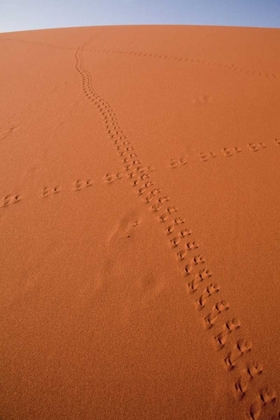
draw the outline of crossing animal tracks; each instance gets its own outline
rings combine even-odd
[[[191,64],[212,66],[224,70],[228,70],[240,73],[249,76],[275,79],[280,78],[274,73],[256,70],[252,70],[244,68],[233,63],[225,63],[207,60],[202,58],[186,57],[144,52],[136,51],[118,50],[102,48],[84,48],[83,51],[114,54],[140,57],[152,59],[159,59]],[[1,41],[20,42],[26,44],[32,44],[60,50],[71,51],[76,51],[75,47],[67,47],[54,44],[50,44],[42,42],[21,39],[8,37]],[[193,103],[198,104],[206,104],[212,102],[212,96],[205,95],[193,100]]]
[[[237,401],[242,400],[246,401],[246,418],[253,420],[258,420],[268,405],[277,403],[276,393],[262,380],[263,369],[261,364],[253,355],[253,345],[250,340],[243,336],[240,320],[234,316],[230,303],[221,297],[221,286],[216,280],[203,255],[203,250],[193,231],[186,223],[186,218],[181,216],[179,210],[168,195],[153,181],[152,176],[153,167],[144,165],[137,152],[122,130],[116,114],[110,104],[95,91],[91,75],[85,66],[84,51],[88,49],[92,39],[90,39],[79,47],[75,53],[76,63],[75,67],[81,78],[81,90],[86,100],[93,105],[102,118],[107,137],[122,164],[129,183],[139,199],[155,217],[154,220],[161,226],[170,249],[174,256],[179,268],[189,296],[197,313],[201,317],[204,328],[209,335],[214,348],[221,356],[221,364],[227,371],[232,384],[232,393]],[[225,147],[221,151],[222,156],[229,158],[242,152],[238,147],[229,148]],[[200,156],[202,161],[214,158],[219,155],[214,152],[203,152]],[[169,163],[173,162],[175,167],[180,160],[172,159]],[[280,411],[275,409],[275,416],[271,420],[280,415]],[[253,396],[247,397],[249,388]],[[280,145],[280,141],[275,140],[276,146]]]
[[[89,48],[92,38],[75,51],[75,68],[80,77],[81,91],[85,99],[99,114],[104,126],[108,141],[115,150],[116,155],[122,164],[123,170],[117,173],[107,172],[102,180],[107,184],[125,178],[140,201],[154,216],[154,221],[159,224],[163,232],[163,237],[174,256],[174,261],[181,273],[187,294],[197,314],[201,318],[203,331],[209,335],[209,341],[215,351],[219,352],[222,366],[228,371],[228,378],[232,385],[232,393],[237,401],[246,400],[246,417],[252,420],[260,420],[268,405],[276,405],[278,401],[275,391],[262,380],[264,370],[261,362],[257,360],[253,354],[253,344],[243,334],[241,322],[234,314],[230,303],[222,297],[221,287],[203,255],[203,246],[187,223],[187,219],[181,215],[179,209],[172,201],[171,197],[152,180],[152,173],[155,168],[151,165],[144,165],[137,152],[123,131],[119,123],[117,115],[109,103],[96,92],[91,74],[85,64],[84,51],[91,51],[120,54],[127,54],[136,56],[202,64],[208,64],[257,76],[271,77],[276,78],[275,74],[266,74],[259,72],[251,72],[233,65],[207,62],[206,60],[186,58],[173,56],[134,52],[106,50],[98,50]],[[242,149],[237,146],[231,147],[226,146],[218,151],[203,151],[198,154],[197,159],[204,163],[221,158],[233,159],[243,152],[260,152],[269,147],[262,143],[248,143],[246,149]],[[79,178],[66,187],[79,195],[84,191],[90,191],[94,189],[93,180]],[[52,196],[63,193],[64,189],[60,184],[43,186],[40,194],[43,200],[47,200]],[[22,195],[18,194],[6,194],[0,201],[0,207],[4,209],[23,200]],[[169,165],[171,169],[187,166],[189,160],[184,157],[178,157],[170,160]],[[275,414],[270,420],[280,419],[280,410],[275,408]],[[272,140],[276,147],[280,146],[280,138]],[[254,396],[247,401],[249,390],[253,390]],[[203,97],[197,103],[211,103]],[[56,46],[40,43],[36,44],[43,45],[54,48],[60,48]],[[7,39],[6,41],[29,42],[17,40]],[[62,49],[74,50],[73,48],[61,48]]]

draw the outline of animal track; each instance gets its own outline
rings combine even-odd
[[[211,277],[212,275],[212,274],[209,269],[203,269],[197,274],[196,274],[194,279],[190,282],[187,285],[188,292],[192,293],[196,292],[200,284],[201,283],[206,279]]]
[[[177,207],[173,206],[171,206],[167,208],[165,213],[162,214],[159,218],[161,222],[166,222],[166,221],[172,213],[174,213],[178,211]]]
[[[80,191],[82,189],[92,186],[92,182],[93,183],[91,179],[86,180],[78,179],[75,184],[74,188],[76,191]]]
[[[19,195],[14,195],[8,194],[1,200],[1,204],[0,207],[6,207],[12,204],[16,204],[17,203],[21,200],[21,196]]]
[[[111,183],[116,180],[118,180],[122,178],[122,174],[120,173],[115,174],[109,173],[107,173],[104,177],[104,181],[107,183]]]
[[[107,135],[121,160],[124,166],[124,171],[132,181],[132,187],[137,186],[138,190],[143,188],[143,193],[147,194],[144,201],[149,202],[155,199],[155,203],[150,207],[153,212],[157,212],[164,207],[163,213],[159,216],[158,221],[165,223],[179,209],[171,204],[166,208],[166,204],[171,199],[167,196],[157,197],[161,190],[155,187],[153,182],[150,178],[150,172],[155,169],[150,166],[144,167],[133,147],[127,139],[120,126],[116,115],[108,103],[95,91],[91,74],[86,68],[84,64],[83,52],[91,50],[86,48],[92,40],[92,38],[82,46],[77,49],[75,53],[76,63],[75,67],[81,78],[81,91],[86,99],[100,113]],[[239,373],[234,385],[238,399],[243,398],[254,378],[262,374],[262,367],[259,362],[249,361],[246,369],[239,369],[239,361],[243,355],[250,352],[252,345],[250,341],[237,337],[237,343],[224,359],[224,363],[229,370],[234,369]],[[202,292],[196,303],[198,309],[208,308],[208,302],[212,302],[209,298],[219,292],[220,288],[216,283],[210,283],[206,288],[204,282],[213,275],[208,268],[196,272],[194,269],[201,264],[205,264],[205,260],[201,255],[197,255],[188,262],[184,271],[189,280],[185,288],[191,293],[197,293],[198,289],[202,288]],[[198,59],[191,59],[180,57],[174,57],[143,53],[129,52],[134,55],[204,64],[209,64],[237,71],[242,71],[248,74],[277,78],[274,74],[270,75],[259,72],[245,70],[231,64],[213,63]],[[276,401],[275,392],[266,387],[262,387],[255,401],[250,406],[248,414],[252,420],[257,420],[265,406]],[[216,330],[223,318],[219,315],[229,309],[229,303],[224,300],[220,300],[207,310],[208,314],[203,317],[204,323],[210,331]],[[236,332],[240,329],[240,322],[237,318],[227,321],[220,332],[212,338],[219,350],[223,350],[231,333]],[[164,230],[167,235],[176,235],[171,239],[167,238],[172,247],[176,248],[185,235],[192,234],[188,228],[176,234],[175,229],[185,222],[183,218],[177,217],[172,220]],[[176,254],[180,261],[186,258],[189,252],[198,248],[198,244],[195,240],[185,244],[185,249]],[[1,200],[1,208],[21,201],[21,196],[8,194]],[[239,147],[224,147],[221,153],[226,157],[230,157],[242,151]],[[78,179],[74,185],[74,189],[78,191],[92,185],[92,181]],[[45,187],[42,194],[44,198],[61,190],[60,185],[53,188]],[[247,148],[251,151],[258,151],[266,147],[266,143],[249,143]],[[200,160],[204,162],[217,156],[215,152],[200,152]],[[104,178],[105,182],[110,183],[122,177],[121,173],[113,174],[106,174]],[[185,159],[170,159],[170,167],[174,168],[187,163]],[[203,96],[197,99],[197,103],[206,103],[211,101],[210,97]],[[274,143],[279,147],[280,139],[274,139]],[[279,409],[273,419],[280,418]],[[114,53],[122,54],[129,53],[124,51],[118,51]],[[133,228],[138,225],[138,220],[132,224]],[[107,50],[103,49],[103,52],[114,52]],[[61,47],[51,46],[57,48]]]
[[[187,256],[190,251],[198,248],[199,246],[197,242],[196,241],[192,241],[185,244],[185,250],[180,251],[177,255],[180,261],[181,261]],[[191,234],[191,230],[189,228],[189,233],[187,234]]]
[[[180,232],[173,238],[170,240],[170,244],[171,244],[173,248],[178,246],[178,245],[181,241],[182,240],[187,236],[191,234],[191,230],[189,229],[185,229]]]
[[[85,68],[83,58],[83,52],[91,41],[91,39],[76,50],[76,69],[80,74],[82,83],[81,87],[86,100],[90,99],[102,117],[107,135],[121,160],[125,171],[133,189],[137,186],[136,190],[139,196],[145,195],[145,202],[156,201],[149,208],[156,214],[161,210],[157,220],[163,224],[169,221],[163,229],[167,236],[167,242],[175,249],[185,236],[192,233],[189,229],[182,230],[178,233],[174,230],[186,221],[180,217],[174,218],[173,213],[178,211],[177,207],[171,203],[169,196],[163,195],[157,199],[162,190],[155,186],[150,174],[154,168],[142,166],[141,160],[121,129],[116,116],[109,104],[94,91],[91,74]],[[205,264],[205,259],[199,254],[189,260],[183,271],[189,281],[186,286],[187,291],[193,294],[202,289],[200,295],[194,302],[198,310],[207,309],[214,296],[220,291],[220,287],[215,281],[205,286],[205,281],[213,275],[207,266],[199,271],[200,266]],[[250,365],[250,359],[247,355],[246,360],[249,364],[247,370],[239,369],[239,361],[245,353],[249,353],[252,346],[250,341],[246,340],[238,333],[236,344],[233,349],[224,355],[221,350],[224,363],[229,370],[235,368],[238,375],[235,381],[235,389],[238,396],[246,391],[252,378],[258,374],[253,371],[258,369],[253,361]],[[218,328],[218,333],[212,337],[218,350],[223,349],[230,334],[238,332],[241,324],[237,318],[232,318],[223,325],[219,325],[224,318],[220,315],[229,309],[229,302],[219,299],[215,304],[215,301],[202,318],[205,325],[210,332]],[[200,245],[195,241],[188,241],[183,249],[176,254],[179,259],[178,263],[184,259]],[[208,64],[205,60],[184,59],[180,57],[163,56],[150,54],[150,57]],[[239,147],[226,147],[222,149],[222,155],[229,157],[242,151]],[[200,153],[201,162],[217,157],[215,151]],[[100,52],[112,52],[120,54],[142,55],[147,57],[147,53],[116,51],[101,49]],[[187,163],[184,159],[170,159],[170,167],[174,168]],[[236,71],[241,71],[235,65],[224,65],[224,67]],[[198,98],[201,104],[208,101],[207,97]],[[256,420],[255,414],[251,414],[251,419]],[[221,67],[222,63],[210,63]],[[275,144],[280,145],[280,141],[275,140]],[[250,412],[255,412],[253,407]],[[113,174],[107,174],[110,178]],[[168,237],[173,234],[172,239]]]
[[[213,98],[210,96],[206,95],[203,95],[199,96],[196,100],[195,98],[192,102],[195,104],[197,103],[200,104],[209,104],[213,102]]]
[[[177,218],[173,219],[172,223],[165,229],[166,233],[169,235],[173,232],[176,226],[180,225],[185,223],[185,220],[184,219],[179,217],[180,218]]]
[[[263,371],[263,367],[258,361],[254,361],[249,364],[249,365],[246,370],[242,371],[242,375],[239,377],[235,383],[235,388],[237,395],[238,398],[241,399],[244,397],[248,389],[250,382],[257,376],[261,375]]]
[[[179,56],[170,56],[162,54],[132,51],[105,49],[99,49],[91,48],[90,51],[94,51],[98,52],[116,54],[122,54],[133,55],[139,57],[145,57],[155,59],[159,59],[170,60],[191,63],[214,66],[223,69],[234,71],[239,73],[243,73],[247,75],[253,76],[264,77],[270,77],[276,80],[276,74],[272,73],[258,71],[245,69],[236,65],[232,63],[230,64],[213,61],[209,61],[205,59],[181,57]],[[212,102],[212,97],[207,95],[202,95],[197,99],[193,100],[193,103],[198,103],[203,104]]]
[[[206,324],[208,328],[212,328],[214,325],[219,315],[223,312],[228,310],[230,306],[228,302],[224,300],[221,300],[214,305],[211,312],[204,318]]]
[[[266,387],[261,389],[257,398],[253,404],[251,405],[249,413],[250,417],[250,419],[255,420],[259,418],[262,411],[268,403],[275,404],[276,402],[276,392],[268,387]]]
[[[226,365],[229,370],[234,369],[237,362],[244,354],[252,350],[252,342],[244,339],[239,339],[241,340],[238,340],[234,348],[228,355],[224,360]]]
[[[42,194],[43,197],[46,197],[53,194],[59,193],[61,191],[61,187],[58,185],[52,188],[48,187],[44,187]]]
[[[220,291],[220,287],[218,284],[210,283],[205,289],[202,294],[196,302],[196,305],[198,310],[202,310],[205,306],[208,299],[213,295],[219,292]]]
[[[237,153],[240,153],[241,151],[242,150],[238,147],[235,147],[231,148],[224,148],[222,149],[222,153],[227,157],[231,157],[233,155]]]
[[[248,143],[248,147],[250,151],[254,151],[255,152],[263,148],[266,148],[267,147],[265,143]]]
[[[150,193],[150,194],[147,195],[145,199],[147,203],[149,203],[154,199],[156,195],[161,193],[161,190],[157,188],[153,189]]]
[[[164,203],[169,201],[169,197],[167,196],[162,196],[164,197],[160,197],[157,201],[151,208],[154,212],[159,211],[159,210],[164,204]]]
[[[170,160],[170,164],[171,168],[175,168],[179,166],[182,166],[187,164],[187,160],[183,158],[178,159],[180,160],[172,159]]]
[[[217,335],[214,338],[215,343],[218,349],[219,350],[220,350],[225,346],[228,336],[233,332],[240,328],[241,324],[239,320],[240,319],[234,318],[228,321],[227,321],[223,328],[223,330]]]
[[[203,264],[205,263],[205,259],[199,254],[191,259],[189,263],[186,265],[185,265],[184,269],[185,273],[187,276],[191,273],[195,266],[200,265],[198,264]]]
[[[144,183],[138,190],[139,195],[141,195],[145,193],[150,187],[154,185],[155,184],[151,181],[148,181]],[[133,182],[133,186],[135,186],[139,184],[140,180],[136,180]]]
[[[201,161],[205,162],[209,160],[211,158],[215,158],[216,156],[217,155],[213,152],[205,153],[206,152],[202,152],[201,151],[200,156]]]

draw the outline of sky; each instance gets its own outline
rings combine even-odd
[[[215,25],[230,26],[271,27],[280,29],[280,0],[0,0],[0,32],[8,32],[37,29],[83,26],[153,24]]]

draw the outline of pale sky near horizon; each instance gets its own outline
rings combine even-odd
[[[81,26],[161,24],[210,25],[233,26],[267,27],[280,28],[280,0],[0,0],[0,32],[9,32],[25,30]]]

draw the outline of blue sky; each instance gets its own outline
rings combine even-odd
[[[34,29],[81,26],[142,24],[171,24],[241,26],[269,27],[280,28],[280,0],[0,0],[0,32],[16,31]]]

